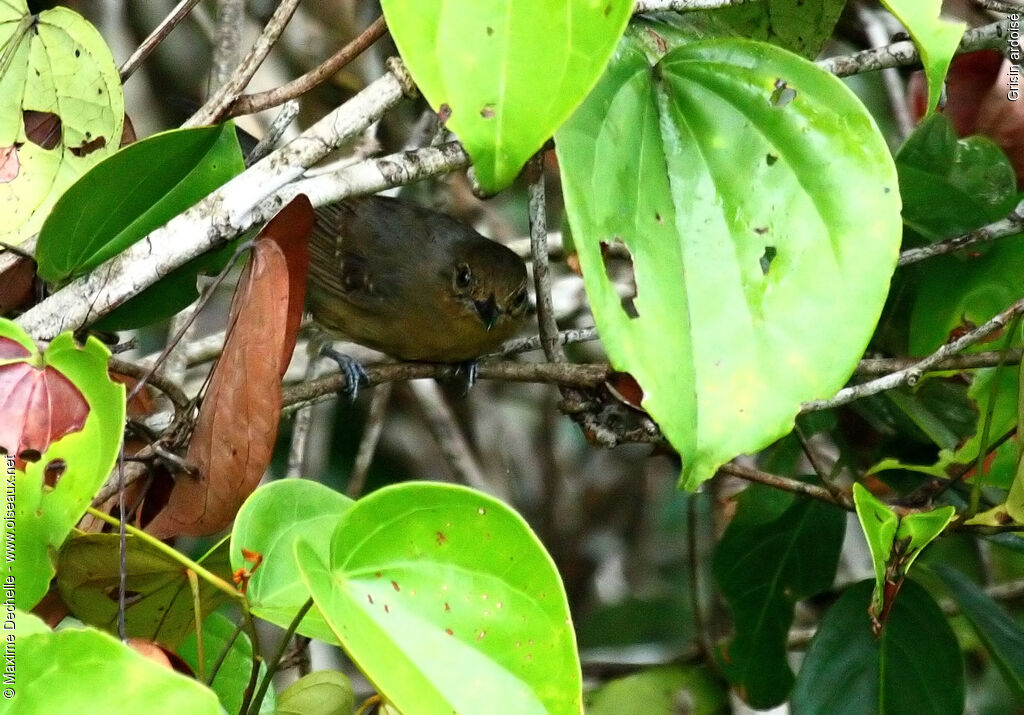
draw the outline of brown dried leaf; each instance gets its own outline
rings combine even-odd
[[[35,294],[36,265],[34,261],[26,257],[19,257],[10,264],[4,271],[0,272],[0,315],[5,315],[13,310],[27,308]]]
[[[301,196],[280,212],[260,234],[243,271],[231,308],[228,334],[222,356],[214,370],[207,393],[203,401],[186,458],[199,469],[199,476],[178,475],[165,507],[146,528],[157,537],[213,534],[229,525],[246,497],[254,490],[270,462],[278,426],[281,403],[281,378],[289,362],[299,326],[293,315],[296,304],[301,318],[301,293],[297,302],[292,296],[295,277],[290,275],[289,261],[281,247],[297,239],[292,234],[308,235],[312,225],[312,210],[307,198]]]

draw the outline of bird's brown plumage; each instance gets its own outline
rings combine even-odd
[[[435,362],[462,362],[493,351],[500,343],[514,335],[521,326],[528,306],[526,287],[527,277],[524,261],[505,246],[489,240],[452,218],[400,200],[370,195],[319,208],[310,247],[310,267],[307,285],[307,306],[317,322],[335,334],[402,359]]]

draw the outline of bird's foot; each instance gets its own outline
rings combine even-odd
[[[370,384],[367,372],[359,362],[350,356],[340,352],[329,346],[322,346],[319,351],[319,356],[331,359],[337,363],[341,372],[346,378],[346,385],[340,392],[354,402],[360,386]]]
[[[451,381],[461,385],[462,389],[461,397],[465,397],[476,383],[478,371],[478,362],[475,360],[470,360],[457,364],[452,376]]]

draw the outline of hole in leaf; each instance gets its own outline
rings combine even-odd
[[[47,463],[44,469],[44,484],[52,488],[56,486],[67,467],[65,460],[61,459],[56,459]]]
[[[766,157],[766,162],[768,166],[773,166],[777,161],[779,156],[771,153],[767,153],[765,159]]]
[[[142,599],[143,595],[142,593],[130,590],[126,590],[125,595],[127,606]],[[119,589],[116,585],[104,590],[105,595],[112,601],[117,602],[119,597],[118,594]]]
[[[489,103],[483,106],[480,111],[480,115],[485,119],[492,119],[495,115],[494,105]]]
[[[797,94],[795,90],[789,88],[785,80],[780,78],[775,81],[774,89],[770,98],[770,103],[775,107],[780,108],[786,106],[794,100]]]
[[[31,110],[24,110],[23,115],[26,136],[28,140],[46,150],[50,150],[56,147],[60,142],[62,127],[62,122],[59,116],[50,112]]]
[[[610,283],[619,287],[619,293],[622,299],[622,307],[627,316],[633,319],[639,317],[634,301],[637,296],[637,286],[635,276],[633,259],[630,251],[620,237],[615,237],[610,243],[601,241],[601,253],[606,275]]]
[[[771,265],[777,254],[777,249],[773,246],[765,246],[763,253],[759,260],[761,269],[764,275],[768,274]]]
[[[95,151],[104,147],[106,143],[105,137],[100,136],[90,141],[84,142],[79,146],[70,148],[71,153],[77,157],[83,157]]]

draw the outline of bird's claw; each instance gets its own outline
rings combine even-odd
[[[350,356],[339,352],[331,347],[325,345],[320,351],[321,356],[335,361],[346,380],[345,386],[340,392],[346,395],[352,402],[356,399],[360,385],[369,385],[369,380],[367,372],[359,362]]]
[[[476,383],[478,372],[478,362],[475,360],[470,360],[459,364],[456,369],[455,374],[464,376],[463,379],[464,390],[461,396],[465,397]]]

